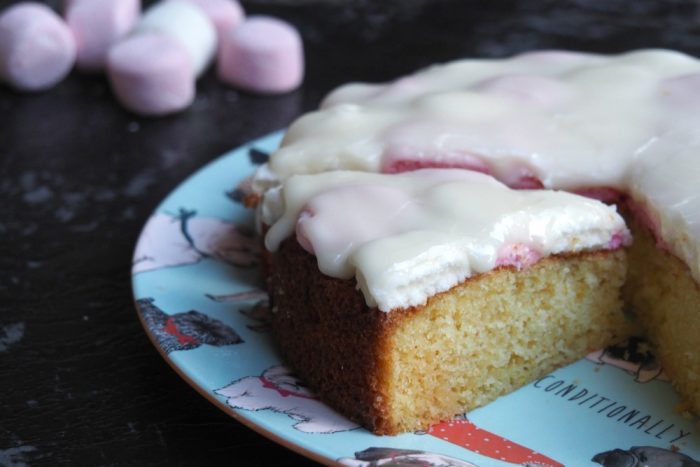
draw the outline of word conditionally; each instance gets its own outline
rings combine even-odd
[[[574,383],[568,383],[550,374],[532,383],[534,387],[588,409],[594,410],[598,413],[616,421],[638,430],[644,429],[644,433],[669,442],[674,443],[691,435],[690,431],[686,432],[681,429],[674,429],[675,424],[667,422],[661,418],[650,415],[612,400],[600,394],[593,392]]]

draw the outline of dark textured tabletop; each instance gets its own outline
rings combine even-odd
[[[314,108],[327,91],[348,80],[386,80],[434,62],[470,56],[504,56],[530,49],[555,48],[609,52],[645,47],[668,47],[700,55],[700,4],[692,1],[446,1],[329,1],[257,0],[243,3],[249,14],[273,14],[296,24],[304,38],[307,62],[305,83],[297,92],[277,97],[257,97],[223,86],[211,71],[198,82],[198,95],[193,107],[176,116],[150,120],[127,113],[115,102],[104,77],[74,74],[51,91],[26,96],[0,86],[0,391],[0,466],[51,465],[306,465],[312,462],[264,438],[220,411],[177,376],[152,346],[137,319],[131,295],[130,260],[139,230],[160,200],[191,173],[231,148],[285,126],[301,112]],[[0,0],[0,9],[16,2]]]

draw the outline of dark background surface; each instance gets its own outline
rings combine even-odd
[[[304,36],[307,60],[307,76],[301,90],[281,97],[256,97],[222,86],[211,71],[199,81],[197,102],[182,115],[150,120],[129,114],[116,104],[103,77],[73,74],[56,88],[37,95],[20,95],[0,85],[0,397],[0,465],[306,465],[314,463],[252,432],[201,397],[171,370],[145,336],[134,311],[130,286],[130,259],[139,230],[160,200],[195,170],[233,147],[287,125],[295,116],[316,106],[325,92],[348,80],[386,80],[434,62],[469,56],[503,56],[525,50],[551,48],[614,52],[643,47],[671,47],[700,56],[700,7],[693,1],[413,1],[245,1],[248,14],[269,13],[294,23]],[[0,0],[0,9],[16,2]]]

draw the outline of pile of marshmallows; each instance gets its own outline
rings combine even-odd
[[[236,0],[163,0],[141,14],[141,0],[65,0],[65,13],[63,19],[47,6],[33,2],[18,3],[0,14],[0,79],[16,89],[24,91],[40,91],[51,87],[64,78],[75,65],[83,72],[106,72],[114,92],[121,103],[131,111],[144,115],[164,115],[185,109],[194,101],[196,80],[210,65],[218,51],[217,69],[219,78],[226,83],[254,93],[273,94],[291,91],[302,82],[304,66],[303,49],[300,35],[292,25],[274,18],[259,16],[246,19],[242,8]]]

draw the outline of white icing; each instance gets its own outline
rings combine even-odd
[[[507,245],[524,245],[543,255],[607,248],[615,234],[626,232],[624,222],[614,209],[597,201],[563,192],[549,191],[512,190],[488,175],[457,169],[426,169],[394,175],[339,171],[289,177],[283,186],[280,196],[266,197],[262,212],[273,213],[285,212],[271,226],[266,237],[266,247],[273,251],[296,230],[299,242],[315,254],[321,271],[330,276],[349,279],[355,276],[368,304],[384,311],[424,304],[429,296],[446,290],[475,274],[491,270],[496,266],[501,249]],[[271,223],[274,216],[263,222]]]
[[[630,171],[629,184],[631,196],[649,210],[651,215],[658,222],[656,234],[663,240],[668,249],[687,264],[697,282],[700,281],[700,154],[697,146],[677,151],[665,158],[644,158]]]
[[[539,180],[545,188],[572,190],[594,187],[609,187],[628,192],[659,220],[659,233],[671,251],[688,265],[695,279],[700,281],[700,157],[700,61],[684,54],[665,50],[641,50],[614,56],[552,51],[529,53],[503,60],[464,60],[435,66],[387,84],[350,84],[337,89],[326,98],[320,110],[301,117],[290,128],[282,144],[269,160],[267,187],[298,174],[312,174],[332,170],[358,170],[372,172],[389,172],[424,166],[464,167],[486,172],[515,187],[524,179]],[[367,291],[383,279],[364,273],[357,278]],[[464,260],[459,267],[447,265],[449,277],[464,275]],[[474,195],[478,206],[484,206],[484,195]],[[447,206],[464,206],[446,198]],[[360,271],[364,271],[364,263],[352,263]],[[436,240],[435,247],[453,248]],[[380,255],[391,259],[393,250]],[[411,261],[422,262],[420,254]],[[470,255],[470,269],[476,256]],[[600,236],[608,235],[605,227]]]
[[[294,173],[314,173],[336,169],[385,171],[395,157],[436,160],[458,160],[466,154],[484,160],[496,177],[505,178],[515,166],[526,166],[532,170],[548,188],[575,189],[584,186],[619,186],[630,163],[647,150],[650,139],[667,133],[680,124],[699,124],[700,116],[687,104],[683,113],[674,107],[661,105],[662,95],[668,90],[667,78],[700,73],[700,62],[676,52],[649,50],[610,57],[570,53],[531,53],[504,60],[467,60],[436,66],[386,85],[353,84],[339,88],[324,101],[321,110],[303,116],[291,126],[280,148],[270,160],[271,169],[283,179]]]

